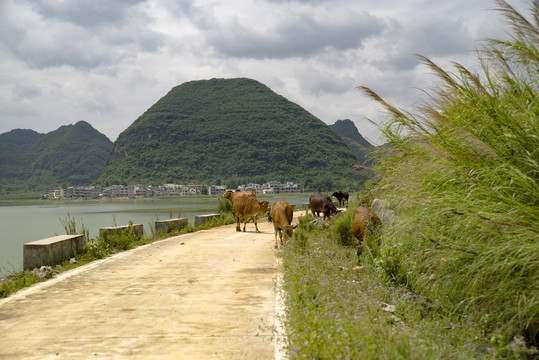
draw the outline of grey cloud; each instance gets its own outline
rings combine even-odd
[[[0,24],[1,30],[4,36],[0,42],[7,51],[23,61],[32,68],[41,68],[68,66],[84,69],[88,69],[119,64],[126,58],[137,56],[141,52],[149,52],[157,50],[164,42],[162,35],[155,33],[146,27],[146,16],[137,11],[127,11],[128,7],[122,8],[115,2],[101,1],[94,1],[50,3],[33,3],[33,9],[39,11],[40,17],[36,17],[36,13],[31,13],[34,18],[26,23],[8,19]],[[94,20],[82,20],[86,13]],[[102,12],[104,19],[97,20]],[[105,10],[110,4],[110,11]]]
[[[268,3],[285,4],[296,3],[309,4],[313,4],[328,3],[335,2],[335,0],[267,0]]]
[[[432,18],[405,27],[395,21],[386,35],[383,37],[388,40],[380,41],[378,46],[383,49],[386,55],[377,62],[393,67],[406,70],[415,68],[420,62],[415,55],[417,54],[429,57],[452,57],[468,53],[473,50],[472,45],[475,41],[469,31],[457,20],[438,18]]]
[[[333,22],[326,18],[315,18],[307,14],[290,14],[287,18],[279,19],[279,23],[266,30],[262,31],[255,28],[250,28],[235,22],[222,26],[208,35],[208,42],[222,55],[243,58],[278,58],[301,57],[309,56],[333,49],[340,50],[352,49],[361,47],[364,40],[374,35],[381,33],[385,26],[384,21],[365,12],[361,13],[350,11],[347,16]]]
[[[41,95],[42,94],[42,90],[39,86],[35,86],[15,85],[12,91],[12,96],[15,101],[26,100],[26,99],[30,100]]]
[[[111,99],[104,96],[100,94],[95,95],[95,96],[83,99],[80,99],[80,108],[84,110],[89,113],[96,114],[104,114],[111,113],[116,110],[115,105]]]
[[[38,14],[45,18],[56,19],[86,27],[91,27],[106,24],[115,24],[126,21],[130,13],[131,7],[138,5],[147,0],[124,0],[120,1],[100,0],[91,0],[61,1],[57,2],[36,0],[27,1]]]
[[[302,84],[302,91],[305,93],[317,96],[325,94],[341,94],[354,89],[355,84],[355,80],[351,77],[347,75],[337,75],[333,72],[329,72],[321,70],[318,70],[312,67],[308,67],[298,71],[297,74],[301,84]]]

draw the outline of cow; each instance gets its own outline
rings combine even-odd
[[[328,195],[321,194],[319,193],[315,193],[310,196],[309,201],[309,206],[311,211],[314,215],[319,216],[322,211],[324,220],[329,217],[333,214],[337,214],[341,211],[336,208],[331,199]]]
[[[283,201],[278,201],[272,205],[271,210],[271,216],[273,220],[274,229],[275,233],[275,248],[278,248],[277,236],[278,234],[281,246],[282,247],[284,243],[283,241],[292,236],[293,231],[298,225],[293,226],[291,225],[293,218],[293,209],[287,202]]]
[[[234,203],[237,199],[245,197],[251,197],[256,198],[256,194],[252,191],[251,190],[243,192],[242,192],[227,190],[223,195],[223,197],[227,199],[232,203],[233,207],[234,208]],[[236,213],[236,210],[234,209],[234,213]],[[242,221],[241,217],[239,221]]]
[[[339,204],[340,207],[344,207],[346,201],[347,204],[349,197],[349,193],[347,192],[337,191],[332,194],[332,197],[334,197],[338,200]]]
[[[232,205],[234,203],[234,199],[236,199],[240,197],[256,197],[256,194],[252,191],[251,190],[243,192],[236,192],[229,190],[223,194],[224,198],[225,198],[231,201]]]
[[[258,215],[262,213],[266,213],[269,205],[268,201],[259,201],[255,198],[247,197],[245,202],[245,206],[243,208],[239,207],[239,214],[244,216],[244,223],[243,232],[247,231],[246,230],[246,225],[248,221],[248,218],[252,218],[254,222],[256,231],[258,233],[260,233],[259,228],[258,230],[257,223]],[[239,231],[239,222],[236,230]],[[238,219],[239,220],[239,215]]]
[[[243,231],[245,232],[248,218],[252,217],[254,221],[256,232],[260,232],[257,226],[257,218],[259,213],[265,213],[269,204],[267,201],[258,201],[254,192],[250,191],[242,192],[237,192],[227,191],[223,196],[231,201],[234,209],[236,224],[236,231],[241,231],[240,223],[243,215],[244,226]]]
[[[353,215],[351,229],[353,234],[358,240],[358,256],[360,255],[362,250],[364,241],[368,233],[373,233],[382,224],[380,219],[371,209],[364,206],[358,206],[355,210]]]

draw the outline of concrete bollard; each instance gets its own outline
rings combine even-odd
[[[219,214],[208,214],[204,215],[195,215],[195,226],[198,226],[203,224],[209,220],[209,219],[214,218],[219,216]]]
[[[176,229],[180,229],[184,227],[188,226],[188,219],[186,218],[176,218],[174,219],[170,219],[158,221],[155,222],[155,232],[158,233],[162,232],[164,233],[168,233]]]
[[[129,227],[129,224],[124,226],[109,227],[101,228],[99,230],[99,234],[102,235],[105,231],[107,235],[107,236],[118,235],[119,235]],[[133,224],[132,227],[134,233],[138,236],[142,237],[143,235],[143,225],[141,224]]]
[[[28,269],[39,268],[46,265],[50,266],[60,263],[65,260],[69,259],[78,252],[82,252],[86,241],[85,236],[81,234],[82,235],[61,235],[48,238],[27,243],[24,244],[23,251],[23,265],[24,269]]]

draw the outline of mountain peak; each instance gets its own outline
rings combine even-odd
[[[273,180],[302,182],[307,188],[328,189],[337,186],[360,186],[362,177],[354,167],[358,160],[338,135],[327,125],[298,105],[277,94],[258,81],[246,78],[189,81],[174,87],[127,128],[117,139],[107,166],[99,180],[103,184],[121,181],[146,183],[183,182],[197,181],[207,183],[217,180],[239,180],[263,182]]]
[[[374,146],[367,141],[359,132],[353,121],[349,119],[345,119],[343,120],[338,120],[331,126],[343,139],[346,143],[350,149],[357,157],[362,163],[367,164],[369,163],[369,157],[370,153]]]
[[[89,185],[99,176],[105,164],[106,159],[112,147],[112,142],[88,123],[84,121],[80,121],[73,125],[67,125],[45,134],[40,134],[32,130],[17,129],[0,135],[0,191],[39,190],[65,183],[71,185]]]

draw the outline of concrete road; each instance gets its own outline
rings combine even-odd
[[[253,223],[248,224],[246,233],[235,232],[235,224],[171,238],[101,260],[62,274],[56,278],[24,290],[0,301],[0,358],[5,359],[270,359],[276,358],[275,333],[275,281],[277,276],[273,226],[265,220],[258,225],[262,233],[255,233]]]

